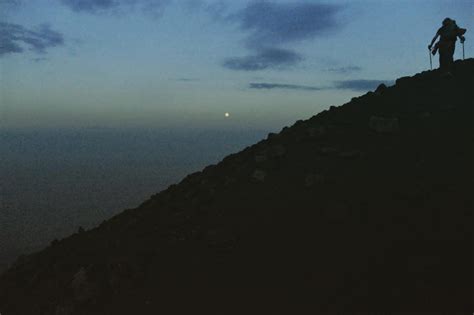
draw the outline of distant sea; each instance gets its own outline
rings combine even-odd
[[[129,129],[114,129],[93,128],[85,129],[0,130],[0,273],[20,255],[31,253],[48,245],[52,240],[62,238],[76,232],[79,227],[91,228],[127,208],[134,208],[154,194],[179,181],[188,174],[200,170],[207,165],[217,163],[228,154],[237,152],[265,137],[267,130]]]

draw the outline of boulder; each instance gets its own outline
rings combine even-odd
[[[270,148],[269,153],[272,158],[276,158],[281,157],[285,155],[287,150],[286,149],[283,145],[275,145]]]
[[[235,183],[236,181],[236,179],[232,177],[225,177],[223,184],[226,188],[227,187]]]
[[[387,89],[387,86],[383,83],[379,85],[376,89],[374,93],[379,96],[383,94]]]
[[[369,122],[369,128],[374,131],[378,133],[395,133],[399,131],[399,121],[397,117],[391,117],[391,118],[375,116],[371,116]]]
[[[402,86],[406,85],[411,81],[411,77],[407,76],[403,77],[402,77],[396,80],[396,86]]]
[[[81,267],[74,275],[70,285],[73,291],[74,300],[78,302],[84,302],[90,300],[98,295],[98,289],[96,285],[89,279],[86,268]]]
[[[58,305],[55,309],[54,315],[72,315],[74,310],[72,305]]]
[[[256,163],[262,163],[266,161],[267,161],[267,157],[266,152],[262,152],[255,155],[255,159],[254,157]]]
[[[304,184],[305,184],[306,187],[310,187],[315,185],[322,184],[326,181],[325,176],[321,174],[311,173],[306,175]]]
[[[323,136],[327,133],[327,128],[324,126],[320,126],[316,127],[312,127],[307,129],[307,135],[312,138],[315,138]]]
[[[347,151],[343,151],[339,153],[339,157],[343,158],[344,159],[355,159],[359,158],[363,156],[363,154],[361,151],[357,150],[349,150]]]
[[[256,169],[252,174],[252,178],[257,181],[260,182],[264,182],[265,180],[266,175],[265,171],[258,169]]]
[[[422,112],[424,113],[420,114],[420,118],[423,119],[429,119],[431,117],[431,113],[429,112]]]
[[[320,147],[322,148],[318,148],[318,153],[321,155],[327,156],[329,155],[333,155],[339,152],[336,148],[332,147]]]
[[[277,136],[277,134],[275,133],[269,133],[267,137],[268,140],[271,140],[276,138]]]

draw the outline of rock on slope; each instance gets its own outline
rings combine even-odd
[[[393,87],[381,87],[342,106],[332,108],[283,130],[252,146],[186,178],[151,198],[136,209],[127,210],[89,231],[82,231],[52,244],[42,251],[22,258],[0,277],[0,313],[5,314],[190,314],[295,314],[331,312],[441,313],[452,314],[472,311],[472,279],[473,141],[474,59],[456,63],[454,78],[442,77],[436,70],[397,80]]]

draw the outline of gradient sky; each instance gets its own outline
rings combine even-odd
[[[130,127],[280,128],[297,120],[311,116],[331,105],[339,105],[375,87],[382,81],[390,82],[398,77],[429,69],[428,44],[445,17],[450,16],[467,29],[466,56],[473,56],[472,33],[474,17],[474,4],[473,0],[315,1],[257,1],[147,0],[0,0],[0,102],[1,128]],[[458,41],[456,58],[461,58],[461,47]],[[227,111],[231,117],[223,117]],[[435,56],[434,65],[439,65]]]

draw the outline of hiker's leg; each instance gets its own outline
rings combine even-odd
[[[445,52],[441,49],[438,51],[439,55],[439,65],[440,70],[444,71],[446,67],[446,56]]]
[[[447,71],[451,72],[453,67],[454,61],[455,43],[456,42],[454,42],[448,46],[447,49]]]

